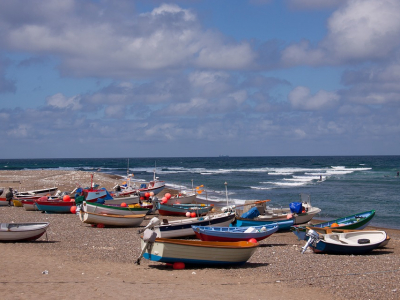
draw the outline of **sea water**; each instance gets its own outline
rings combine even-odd
[[[400,156],[353,156],[279,157],[225,157],[129,158],[61,159],[0,159],[0,170],[49,169],[97,171],[124,176],[131,173],[136,180],[151,180],[155,171],[160,180],[164,180],[169,187],[181,190],[191,190],[202,191],[199,198],[206,198],[219,204],[243,204],[245,200],[269,200],[268,205],[278,207],[288,207],[290,202],[299,201],[301,192],[310,195],[312,205],[321,208],[321,213],[316,218],[328,220],[374,209],[377,213],[370,225],[391,228],[400,228],[399,216],[400,210],[400,179],[397,174],[400,170]]]

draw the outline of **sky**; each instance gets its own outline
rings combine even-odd
[[[0,158],[182,157],[235,156],[392,155],[399,155],[400,136],[400,0],[189,0],[185,1],[129,0],[0,0]]]

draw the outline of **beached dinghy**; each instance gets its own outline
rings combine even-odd
[[[235,222],[233,223],[232,223],[231,227],[248,227],[253,226],[251,227],[258,226],[270,226],[275,224],[278,225],[278,231],[286,231],[290,229],[294,224],[294,220],[293,219],[285,220],[286,219],[274,221],[269,221],[261,219],[250,219],[236,218]]]
[[[52,187],[50,188],[46,188],[34,190],[26,191],[22,192],[18,192],[14,194],[15,199],[16,198],[20,198],[32,196],[52,196],[57,192],[58,188],[59,187]]]
[[[145,214],[137,215],[121,215],[99,214],[87,212],[80,210],[79,213],[80,220],[84,223],[91,224],[101,224],[109,226],[118,227],[135,227],[140,226],[146,215]]]
[[[135,207],[123,207],[116,205],[117,206],[108,205],[104,205],[97,203],[83,202],[82,206],[83,210],[88,212],[100,214],[123,215],[133,215],[146,214],[151,210],[147,208]]]
[[[23,199],[25,200],[21,200],[22,203],[25,210],[28,211],[37,211],[39,210],[36,205],[36,202],[33,200]]]
[[[278,224],[272,224],[270,225],[251,227],[219,227],[197,226],[192,226],[192,228],[198,238],[203,241],[235,242],[240,241],[249,241],[249,239],[255,239],[258,241],[262,240],[268,237],[274,233],[278,230]]]
[[[306,235],[307,227],[316,227],[320,228],[329,227],[337,227],[340,229],[355,229],[360,230],[365,228],[370,222],[375,215],[375,210],[370,210],[372,211],[368,211],[351,215],[344,217],[324,222],[311,225],[307,225],[293,226],[291,230],[298,238],[300,240],[307,240]]]
[[[164,238],[176,238],[183,237],[194,236],[195,234],[191,226],[193,225],[200,226],[215,226],[224,227],[228,226],[233,222],[235,218],[235,214],[232,212],[218,214],[205,216],[206,217],[180,219],[182,220],[168,221],[167,219],[163,219],[161,224],[155,226],[154,230],[157,234],[157,237]],[[150,224],[149,223],[140,233],[147,229]]]
[[[168,263],[174,263],[179,262],[187,264],[211,266],[240,265],[248,261],[255,251],[259,244],[246,241],[234,242],[212,242],[156,238],[157,234],[150,229],[146,229],[141,242],[142,253],[135,263],[140,264],[141,257],[152,261]],[[154,217],[150,223],[155,219]]]
[[[162,204],[158,201],[156,201],[156,206],[158,210],[158,213],[163,216],[186,216],[188,212],[192,214],[192,212],[196,214],[196,216],[204,216],[208,214],[212,209],[214,205],[198,204],[174,204],[170,205],[166,204]]]
[[[288,208],[274,208],[266,205],[266,202],[258,204],[240,217],[237,217],[236,226],[250,226],[261,225],[265,222],[278,222],[279,231],[289,230],[291,226],[298,224],[303,224],[308,222],[317,214],[321,212],[321,209],[311,206],[310,196],[307,194],[300,194],[301,202],[294,202],[290,203]]]
[[[46,231],[49,225],[49,222],[38,222],[34,223],[0,223],[0,241],[3,242],[33,241],[41,237]]]
[[[341,229],[340,227],[336,227],[332,228],[326,227],[321,228],[317,227],[311,227],[307,227],[308,230],[311,230],[310,229],[315,231],[319,234],[323,234],[340,233],[356,232],[359,231],[366,232],[363,230],[351,230]],[[386,240],[379,245],[379,248],[384,247],[389,243],[390,239],[389,235],[387,235]],[[310,237],[306,235],[306,240],[308,240],[308,237]]]
[[[71,207],[75,206],[75,202],[70,201],[56,200],[36,200],[35,202],[38,210],[43,211],[49,213],[71,213]]]
[[[315,230],[308,229],[307,234],[309,238],[306,244],[302,249],[303,254],[309,246],[315,253],[342,254],[364,254],[373,250],[381,246],[387,239],[387,235],[385,231],[358,231],[338,233],[324,234],[319,235]]]

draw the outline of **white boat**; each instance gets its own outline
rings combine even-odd
[[[130,204],[135,204],[139,203],[139,196],[135,195],[131,195],[127,196],[115,197],[112,199],[105,199],[104,205],[105,204],[107,205],[112,204],[117,204],[119,205],[123,203]]]
[[[300,194],[301,202],[293,202],[293,204],[298,204],[302,210],[298,212],[293,212],[291,208],[276,208],[268,206],[265,206],[264,210],[257,218],[257,220],[274,221],[282,220],[293,219],[294,225],[307,223],[316,215],[321,212],[321,209],[317,207],[313,207],[311,204],[310,197],[308,194]],[[265,205],[265,203],[262,204]]]
[[[98,214],[119,215],[137,215],[146,214],[148,213],[150,209],[144,208],[139,207],[139,208],[132,207],[126,206],[128,207],[115,206],[98,204],[98,203],[83,202],[83,204],[82,208],[84,211]]]
[[[252,243],[247,241],[235,242],[208,242],[202,241],[180,240],[157,238],[152,245],[151,250],[144,253],[143,258],[154,261],[167,263],[182,262],[187,264],[217,266],[230,265],[239,265],[243,264],[250,259],[259,245],[258,243]],[[142,238],[141,244],[142,248],[146,246]]]
[[[217,266],[232,265],[238,265],[243,264],[250,259],[259,245],[259,242],[254,243],[246,241],[234,242],[215,242],[184,240],[179,240],[159,238],[155,238],[156,234],[151,230],[147,228],[141,241],[141,245],[142,253],[135,263],[140,264],[140,260],[142,256],[146,259],[158,262],[171,263],[179,263],[199,265]]]
[[[137,215],[121,215],[99,214],[87,212],[80,210],[79,213],[80,220],[84,223],[91,224],[100,224],[117,227],[136,227],[140,225],[144,219],[146,215],[145,214]]]
[[[35,240],[41,237],[46,231],[49,225],[49,222],[38,222],[34,223],[0,223],[0,241],[6,242],[29,241]]]
[[[58,188],[59,187],[50,187],[52,188],[47,188],[32,190],[28,191],[20,192],[15,193],[14,196],[16,198],[34,196],[52,196],[57,192]]]
[[[155,169],[154,172],[153,180],[146,182],[132,180],[130,176],[128,176],[125,187],[123,184],[121,187],[122,191],[120,192],[124,193],[129,192],[129,193],[133,190],[141,196],[145,196],[146,193],[151,193],[151,192],[155,195],[156,195],[162,191],[165,187],[165,182],[160,180],[156,176]]]
[[[343,232],[336,232],[328,234],[319,234],[315,231],[309,228],[307,235],[309,238],[306,244],[302,249],[303,254],[309,246],[316,253],[339,254],[364,254],[382,246],[382,244],[387,244],[387,235],[385,231],[367,231],[363,230],[359,231]]]
[[[180,219],[182,220],[169,221],[163,218],[162,223],[154,227],[154,232],[157,232],[157,237],[162,238],[175,238],[193,236],[195,235],[191,225],[199,226],[220,227],[224,227],[228,226],[234,221],[235,217],[235,212],[227,212],[225,213],[218,214],[203,216],[205,217],[192,218]]]
[[[196,203],[197,195],[196,193],[188,194],[186,192],[182,192],[178,194],[173,196],[168,200],[166,204],[170,205],[175,204],[192,204]]]

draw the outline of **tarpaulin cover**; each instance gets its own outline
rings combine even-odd
[[[252,208],[248,211],[241,215],[243,216],[240,217],[244,218],[251,219],[255,218],[260,215],[259,211],[258,211],[257,207],[254,207]]]
[[[289,206],[292,213],[296,213],[298,214],[302,212],[302,203],[300,202],[291,202]]]

